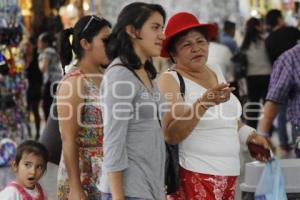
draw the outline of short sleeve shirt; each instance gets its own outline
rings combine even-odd
[[[267,100],[282,104],[287,101],[288,105],[287,116],[288,120],[294,125],[300,126],[300,44],[284,53],[275,61],[272,72],[269,87],[268,93],[266,98]]]

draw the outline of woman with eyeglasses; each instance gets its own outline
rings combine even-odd
[[[101,108],[98,102],[99,96],[99,89],[102,78],[102,74],[106,65],[108,64],[108,59],[105,52],[104,40],[107,38],[111,31],[111,24],[105,19],[94,16],[85,16],[78,21],[73,28],[64,30],[61,37],[60,54],[63,68],[72,61],[72,51],[76,56],[78,62],[64,77],[58,86],[56,99],[59,124],[62,142],[62,154],[58,171],[58,176],[57,199],[62,200],[68,199],[71,200],[97,200],[101,199],[101,194],[97,187],[101,172],[101,164],[103,156],[102,143],[102,135],[103,137],[102,127]],[[72,43],[70,43],[70,36],[72,36]]]
[[[162,32],[165,20],[165,11],[160,5],[144,3],[132,3],[123,8],[119,16],[108,42],[107,51],[109,57],[112,61],[105,73],[103,81],[101,85],[101,97],[103,109],[104,141],[104,160],[102,166],[102,174],[100,184],[100,188],[103,193],[102,200],[160,200],[164,199],[164,177],[165,155],[165,146],[158,118],[159,112],[158,108],[161,104],[160,98],[156,98],[159,94],[155,80],[156,75],[156,71],[152,63],[152,57],[159,56],[164,36]]]

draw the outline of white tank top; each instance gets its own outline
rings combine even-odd
[[[184,168],[191,171],[205,174],[225,176],[237,176],[240,172],[240,164],[239,157],[240,145],[238,131],[238,121],[240,118],[242,111],[241,105],[238,99],[231,93],[230,100],[217,106],[212,107],[207,110],[189,136],[179,144],[179,151],[180,165]],[[205,88],[191,80],[183,77],[185,84],[185,102],[192,105],[200,96],[206,92]],[[210,67],[215,73],[218,79],[218,83],[226,82],[224,77],[220,69],[215,67],[215,68]],[[165,72],[172,74],[178,83],[179,85],[179,80],[176,72]]]

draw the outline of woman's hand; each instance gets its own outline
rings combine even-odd
[[[80,190],[76,190],[74,189],[73,191],[71,188],[68,196],[68,200],[88,200],[88,198],[84,191],[82,189]]]
[[[230,98],[230,93],[236,89],[233,87],[228,87],[231,85],[227,83],[221,83],[215,87],[207,90],[202,96],[199,100],[200,104],[208,108],[219,104],[225,102],[227,102]]]
[[[249,151],[252,157],[257,160],[263,162],[267,162],[271,160],[271,156],[270,154],[271,152],[269,144],[266,138],[256,133],[254,133],[249,136],[247,143]]]

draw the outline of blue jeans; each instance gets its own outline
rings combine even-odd
[[[102,193],[102,200],[112,200],[112,195],[109,193]],[[125,200],[151,200],[149,199],[140,198],[132,197],[125,197]]]

